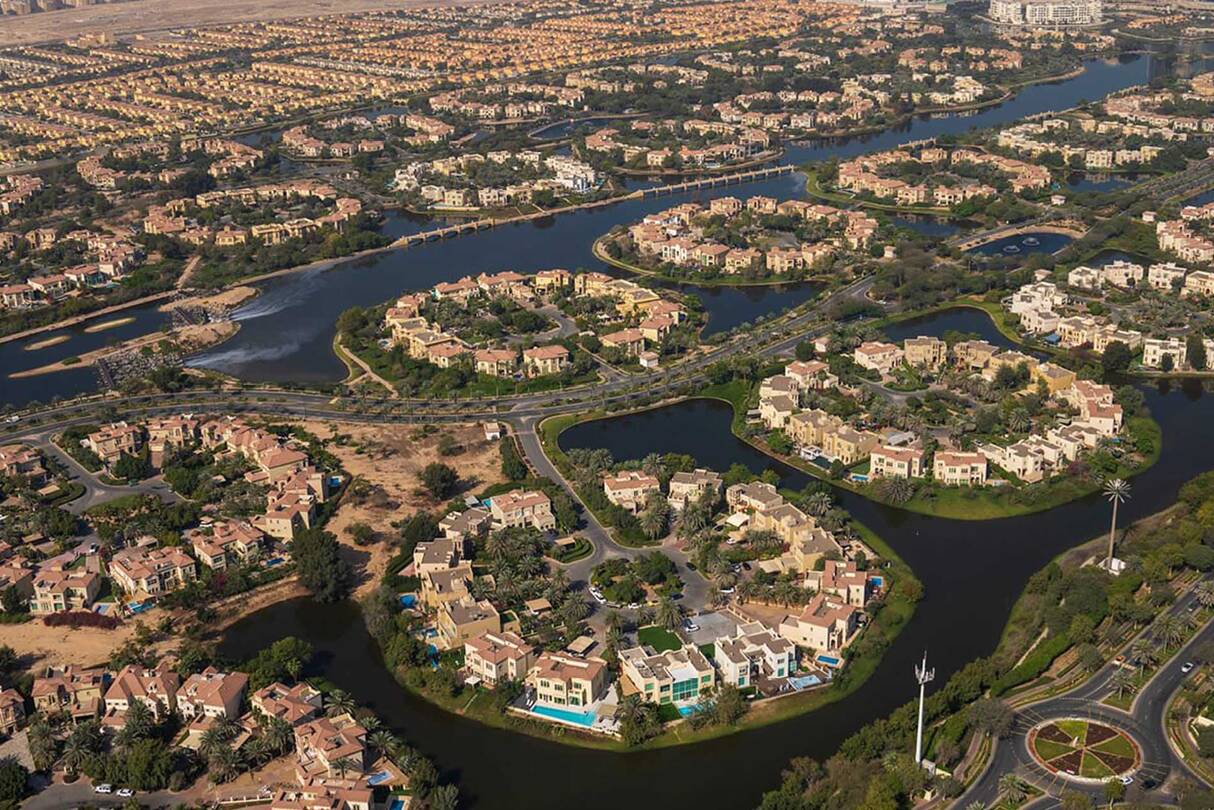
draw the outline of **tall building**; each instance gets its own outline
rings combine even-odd
[[[1102,0],[991,0],[989,15],[996,23],[1030,27],[1063,27],[1091,25],[1102,21]]]

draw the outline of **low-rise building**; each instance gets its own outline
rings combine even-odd
[[[739,624],[735,637],[723,637],[715,639],[713,661],[718,669],[721,682],[731,684],[740,689],[751,687],[764,678],[785,678],[793,673],[797,666],[797,649],[794,644],[759,622]]]
[[[619,653],[621,673],[647,702],[659,704],[697,702],[701,695],[711,690],[715,684],[715,670],[699,649],[693,645],[685,645],[682,649],[657,652],[647,647],[636,647],[623,650]]]
[[[847,645],[854,636],[858,628],[859,610],[823,593],[817,593],[798,614],[785,616],[778,628],[778,634],[797,645],[821,652],[837,652]]]
[[[196,562],[177,547],[143,548],[135,547],[124,549],[114,554],[110,562],[109,571],[115,583],[129,595],[153,596],[178,589],[198,577]]]
[[[552,510],[551,501],[545,493],[538,491],[514,490],[489,498],[489,506],[493,519],[493,528],[510,528],[529,525],[539,531],[550,531],[556,528],[556,520]]]
[[[606,662],[599,658],[580,658],[558,652],[546,652],[541,654],[527,676],[526,683],[534,693],[535,705],[552,708],[581,708],[591,705],[603,696],[608,685],[608,670]]]
[[[654,494],[660,495],[660,483],[657,478],[637,470],[625,470],[617,473],[604,475],[603,490],[608,501],[634,514],[642,510]]]
[[[947,451],[938,450],[933,457],[933,478],[939,483],[950,486],[982,486],[987,482],[988,460],[983,454],[975,452]]]
[[[713,493],[714,500],[719,498],[722,488],[722,480],[720,474],[700,467],[690,472],[679,471],[672,475],[668,487],[669,492],[668,499],[670,506],[677,511],[681,511],[690,503],[697,502],[707,492]]]
[[[277,681],[255,692],[250,699],[250,704],[254,712],[264,717],[280,719],[293,727],[306,723],[316,718],[321,713],[323,705],[323,697],[321,692],[303,681],[289,687]]]
[[[465,665],[466,670],[490,688],[504,681],[523,681],[537,660],[536,649],[515,633],[504,631],[499,633],[482,633],[464,641]]]

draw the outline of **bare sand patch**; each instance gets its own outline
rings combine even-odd
[[[133,322],[136,318],[128,316],[99,323],[88,326],[83,331],[87,333],[94,333],[104,331],[122,326]]]
[[[126,622],[112,630],[85,628],[48,627],[40,619],[36,618],[23,624],[0,624],[0,644],[12,647],[18,655],[30,656],[36,660],[36,667],[69,664],[91,666],[106,663],[111,653],[135,634],[134,622]]]
[[[198,307],[209,310],[231,309],[256,296],[258,292],[255,288],[248,286],[237,286],[212,295],[186,297],[167,302],[159,307],[159,311],[169,311],[182,307]]]
[[[24,347],[24,351],[33,351],[42,349],[61,344],[70,340],[70,335],[63,334],[32,342]]]
[[[390,524],[421,510],[437,511],[443,504],[422,491],[418,475],[427,464],[437,461],[456,469],[467,491],[478,491],[503,480],[497,441],[485,441],[482,425],[451,425],[427,436],[418,436],[418,425],[369,425],[307,419],[301,426],[325,440],[341,436],[344,442],[328,441],[327,448],[336,455],[349,475],[362,479],[378,488],[367,497],[359,498],[348,492],[326,528],[336,535],[358,576],[357,595],[361,596],[376,587],[389,559],[395,554],[395,530]],[[367,546],[356,546],[346,530],[349,526],[359,522],[367,524],[384,538]],[[438,449],[440,438],[445,432],[465,449],[457,455],[441,456]]]
[[[184,354],[192,353],[227,340],[239,330],[239,324],[231,321],[218,321],[210,323],[189,325],[164,332],[151,333],[111,346],[104,347],[75,357],[10,374],[10,378],[24,378],[92,365],[101,360],[120,353],[149,347],[153,352],[158,351],[162,342]]]

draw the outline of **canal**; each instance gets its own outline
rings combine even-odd
[[[268,607],[230,628],[220,652],[233,660],[249,657],[277,638],[292,634],[309,640],[320,653],[314,671],[348,691],[435,760],[478,810],[517,808],[613,808],[627,802],[678,808],[744,808],[756,806],[762,792],[778,784],[781,769],[795,756],[828,757],[845,737],[913,697],[912,667],[926,648],[939,675],[935,688],[966,663],[993,651],[1013,603],[1030,575],[1062,551],[1108,529],[1108,504],[1093,495],[1046,513],[980,523],[938,519],[878,505],[843,490],[841,505],[890,543],[924,583],[926,593],[915,616],[888,651],[873,677],[848,698],[791,720],[690,746],[623,754],[581,749],[483,726],[442,711],[400,689],[383,666],[352,605],[325,606],[302,599]],[[664,408],[575,426],[561,437],[562,447],[604,447],[620,460],[667,452],[690,453],[702,464],[720,470],[740,462],[756,473],[773,468],[784,486],[798,489],[810,480],[802,473],[775,461],[732,436],[730,406],[711,400],[692,400]],[[1214,438],[1207,427],[1214,415],[1214,398],[1195,383],[1178,388],[1144,388],[1148,405],[1165,430],[1161,461],[1134,480],[1133,496],[1122,512],[1128,522],[1171,504],[1181,483],[1209,467]]]
[[[341,379],[346,369],[331,351],[336,319],[348,307],[373,305],[398,295],[471,274],[509,269],[525,272],[551,267],[605,269],[589,252],[594,239],[616,225],[630,223],[649,213],[688,200],[706,200],[718,196],[763,194],[783,199],[803,196],[803,178],[796,174],[769,180],[626,203],[495,229],[337,264],[333,269],[307,271],[276,278],[259,285],[262,295],[234,314],[242,329],[233,339],[190,360],[191,364],[259,382],[333,382]],[[915,140],[1003,123],[1044,111],[1061,109],[1146,81],[1154,69],[1154,56],[1133,55],[1112,59],[1089,60],[1082,75],[1058,82],[1025,87],[1009,102],[970,114],[915,117],[898,129],[864,137],[823,141],[788,148],[785,162],[845,158]],[[0,404],[19,405],[89,392],[97,386],[94,373],[84,370],[13,380],[8,374],[83,353],[112,341],[163,328],[167,319],[152,306],[126,313],[137,320],[124,330],[83,336],[78,330],[62,330],[71,340],[33,353],[23,350],[32,340],[0,344],[0,375],[5,376]],[[725,288],[682,287],[700,299],[709,317],[707,334],[724,331],[803,303],[817,293],[814,285],[786,285],[769,287]],[[418,219],[394,212],[385,226],[385,233],[408,234],[424,226]],[[904,224],[937,235],[948,235],[951,227],[908,221]]]

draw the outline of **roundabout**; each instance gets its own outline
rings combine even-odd
[[[1129,733],[1108,723],[1074,717],[1044,721],[1031,728],[1027,738],[1028,751],[1038,765],[1055,775],[1083,782],[1104,782],[1111,778],[1127,776],[1137,770],[1142,764],[1142,753],[1139,744]]]

